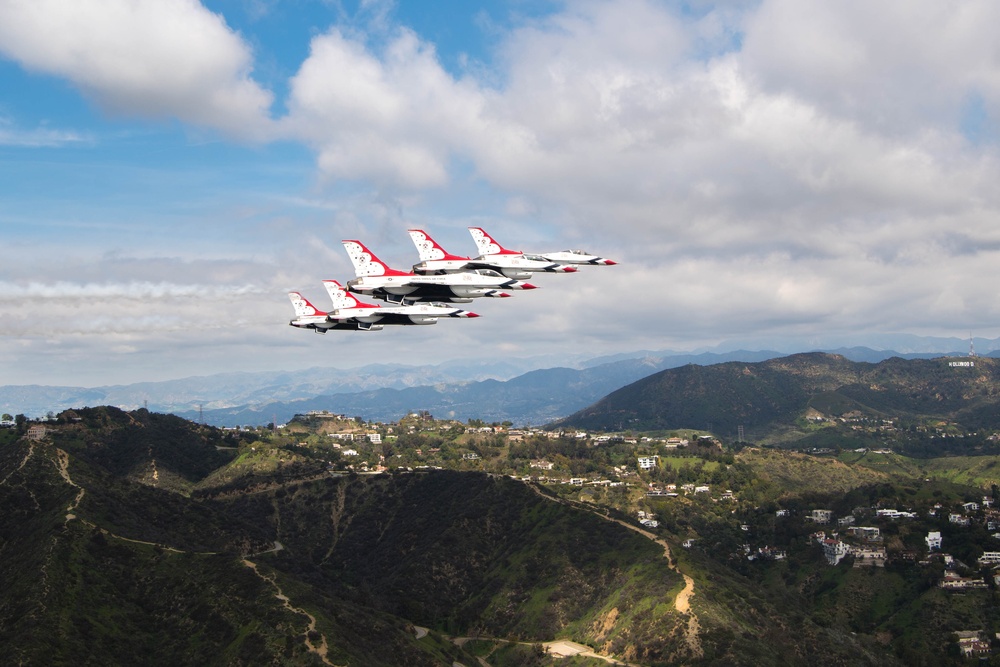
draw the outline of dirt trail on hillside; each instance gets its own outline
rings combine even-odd
[[[481,636],[473,637],[451,637],[450,641],[457,646],[464,647],[469,641],[482,640],[497,643],[527,646],[541,645],[547,654],[560,658],[564,658],[573,656],[588,657],[605,661],[609,664],[627,667],[628,663],[616,659],[612,657],[596,653],[591,647],[567,640],[558,640],[546,642],[532,642],[512,640],[501,638]],[[482,664],[488,666],[488,662],[481,657],[477,659]],[[419,638],[424,635],[418,635]]]
[[[67,508],[67,513],[65,519],[65,523],[76,518],[75,512],[85,494],[85,490],[73,481],[69,473],[69,456],[63,449],[56,449],[57,461],[57,468],[62,478],[71,486],[79,489],[76,497],[72,504]]]
[[[15,473],[23,469],[34,452],[34,441],[29,441],[29,447],[27,452],[18,467],[13,470],[2,480],[0,480],[0,486],[4,485]]]
[[[277,592],[276,596],[290,612],[306,616],[309,621],[307,629],[303,634],[305,644],[308,651],[317,654],[324,664],[334,666],[327,657],[328,645],[325,635],[316,631],[316,618],[303,609],[292,606],[290,600],[284,593],[273,576],[268,576],[260,572],[255,562],[244,559],[243,564],[253,570],[255,574],[272,585]],[[314,645],[311,637],[314,633],[319,635],[320,641],[318,645]]]
[[[309,625],[303,635],[307,650],[318,655],[324,664],[337,667],[327,659],[328,647],[325,635],[316,632],[316,618],[303,609],[292,606],[289,599],[284,593],[273,577],[269,577],[260,572],[255,563],[244,559],[243,564],[253,569],[254,573],[271,584],[277,592],[276,596],[288,610],[308,617]],[[66,483],[80,490],[74,501],[67,509],[66,522],[77,518],[74,513],[85,494],[85,489],[73,481],[69,473],[69,456],[63,449],[56,449],[56,464],[60,475]],[[115,534],[88,521],[80,519],[81,523],[90,527],[99,529],[103,534],[122,541],[159,547],[165,551],[193,555],[213,555],[217,552],[198,552],[186,551],[158,543],[128,538]],[[277,552],[285,548],[276,540],[273,547],[261,553]],[[19,469],[27,462],[33,451],[33,443]],[[313,644],[312,634],[319,634],[320,641],[318,645]]]
[[[551,501],[560,503],[573,508],[586,510],[606,520],[614,522],[647,538],[663,547],[668,566],[682,576],[685,584],[683,589],[676,596],[674,604],[676,611],[689,616],[685,634],[685,639],[692,656],[696,658],[703,655],[700,639],[700,626],[697,616],[691,609],[690,601],[694,593],[694,580],[688,575],[680,571],[672,558],[670,546],[665,540],[646,530],[620,519],[613,518],[590,507],[550,496],[542,492],[538,485],[529,483],[528,487],[541,497]]]

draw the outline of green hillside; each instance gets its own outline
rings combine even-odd
[[[929,441],[936,435],[972,436],[965,444],[984,444],[977,432],[984,429],[1000,430],[1000,360],[977,357],[972,367],[949,365],[956,360],[946,358],[907,360],[893,358],[876,364],[851,362],[842,357],[823,353],[808,353],[753,363],[727,363],[710,366],[690,366],[662,371],[616,391],[592,406],[558,422],[559,426],[608,431],[680,429],[684,428],[705,429],[732,438],[741,426],[753,441],[824,447],[835,441],[842,447],[864,447],[884,439],[890,430],[895,440],[921,450],[940,445]]]
[[[623,474],[627,485],[541,484],[473,470],[423,469],[366,474],[327,471],[325,442],[309,446],[310,432],[300,423],[286,435],[229,433],[140,411],[93,408],[62,416],[39,442],[7,435],[0,451],[0,641],[13,664],[324,665],[604,665],[603,657],[556,658],[545,650],[559,640],[632,665],[958,665],[954,631],[1000,632],[993,585],[955,595],[940,589],[944,563],[916,564],[929,553],[923,537],[939,530],[962,576],[975,576],[977,556],[1000,546],[987,529],[988,512],[970,513],[971,527],[956,527],[946,518],[988,491],[996,457],[920,459],[870,451],[821,456],[750,447],[728,452],[711,443],[673,451],[656,470]],[[810,521],[816,507],[882,530],[885,567],[853,568],[851,556],[836,566],[827,565],[814,532],[839,528]],[[536,439],[530,447],[552,452],[579,476],[611,454],[608,448]],[[492,434],[490,467],[520,460],[522,444],[508,445]],[[705,485],[706,492],[646,493],[670,480]],[[913,517],[901,522],[875,515],[882,506],[910,510]],[[399,443],[376,450],[409,461],[415,454]],[[609,459],[619,468],[634,456],[623,453]],[[638,511],[657,525],[638,525]],[[414,436],[414,448],[429,446]]]

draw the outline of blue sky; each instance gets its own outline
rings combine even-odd
[[[994,285],[1000,258],[1000,46],[990,32],[1000,19],[995,2],[730,1],[422,2],[287,0],[76,0],[0,1],[0,225],[6,256],[0,268],[0,383],[96,386],[230,371],[364,365],[371,362],[434,363],[450,359],[606,354],[637,349],[695,349],[735,340],[801,340],[801,347],[891,333],[1000,337],[1000,298]],[[483,318],[367,334],[338,332],[322,337],[286,326],[292,314],[285,292],[296,289],[325,308],[321,279],[354,277],[339,240],[357,237],[398,268],[417,262],[406,228],[423,227],[453,254],[475,254],[468,226],[483,226],[507,246],[534,252],[579,247],[616,259],[620,265],[537,279],[542,289],[472,306]]]

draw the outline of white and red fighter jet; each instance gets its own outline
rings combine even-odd
[[[502,254],[473,258],[457,256],[447,252],[423,230],[412,229],[408,232],[417,250],[421,262],[412,266],[412,270],[416,273],[426,275],[452,273],[480,269],[494,270],[510,278],[521,280],[530,278],[532,273],[539,272],[571,273],[578,271],[574,267],[562,265],[552,261],[530,258],[522,254]]]
[[[602,265],[606,266],[615,265],[615,261],[587,253],[581,250],[569,250],[556,252],[538,253],[526,253],[506,249],[497,242],[484,230],[478,227],[468,227],[480,253],[479,259],[491,259],[498,257],[522,256],[533,259],[573,265]]]
[[[476,313],[440,304],[421,304],[394,306],[384,306],[362,303],[344,289],[337,281],[326,279],[323,283],[335,306],[329,313],[318,310],[298,292],[290,292],[289,296],[297,316],[289,325],[301,328],[311,329],[321,334],[331,329],[340,329],[366,331],[379,331],[386,325],[434,325],[442,317],[466,318],[480,317]]]
[[[355,268],[357,279],[348,281],[347,287],[350,291],[369,295],[394,303],[412,303],[420,301],[436,301],[458,303],[469,303],[473,298],[486,297],[509,297],[503,289],[520,290],[529,290],[537,287],[529,283],[505,277],[495,271],[484,269],[437,275],[425,275],[393,269],[379,259],[358,240],[344,240],[343,244]]]

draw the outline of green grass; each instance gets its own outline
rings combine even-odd
[[[694,468],[698,463],[703,464],[703,468],[705,472],[712,472],[718,469],[721,465],[719,461],[706,460],[696,457],[666,456],[660,456],[660,463],[662,467],[670,467],[676,470],[679,470],[684,467]]]
[[[964,456],[933,459],[922,462],[928,476],[949,481],[955,483],[987,489],[994,484],[1000,485],[1000,456],[986,456],[972,457]]]

